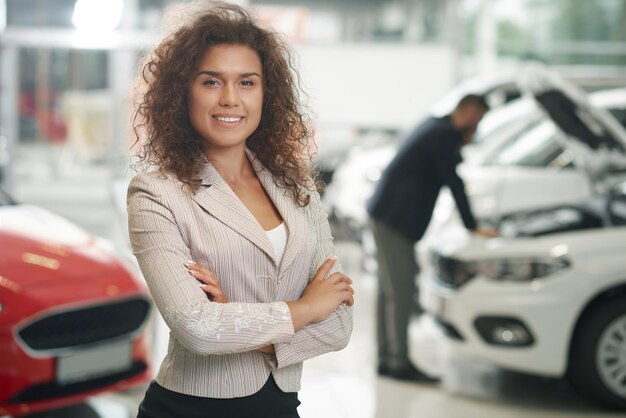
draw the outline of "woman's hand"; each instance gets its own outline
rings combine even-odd
[[[213,272],[205,267],[197,263],[189,261],[185,265],[191,275],[201,282],[200,287],[208,296],[211,301],[218,303],[227,303],[229,302],[222,290],[219,281]]]
[[[295,331],[310,323],[318,322],[327,318],[340,304],[345,302],[348,306],[352,306],[354,302],[354,291],[351,286],[352,280],[347,276],[341,273],[336,272],[327,277],[328,273],[337,259],[331,258],[324,262],[317,272],[313,279],[305,289],[300,299],[292,302],[287,302],[291,312]]]
[[[275,348],[273,344],[272,344],[261,347],[255,351],[257,351],[268,354],[275,354]]]

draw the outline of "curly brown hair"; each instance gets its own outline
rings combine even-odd
[[[196,72],[200,61],[209,47],[226,44],[246,45],[258,53],[262,66],[264,91],[262,114],[258,128],[246,141],[246,145],[273,176],[274,181],[286,188],[299,206],[308,205],[308,191],[311,187],[310,156],[308,146],[311,133],[307,126],[308,120],[302,111],[299,101],[301,89],[298,83],[298,75],[291,52],[285,42],[275,33],[258,26],[247,11],[236,5],[221,3],[214,4],[195,15],[191,22],[181,27],[158,44],[154,51],[146,58],[141,70],[145,90],[141,96],[133,118],[133,127],[138,143],[141,133],[144,138],[135,166],[155,166],[174,175],[194,192],[199,188],[201,181],[197,176],[205,161],[203,155],[203,139],[192,127],[188,118],[187,103],[188,87]]]

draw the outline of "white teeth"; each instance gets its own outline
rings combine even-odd
[[[241,120],[243,118],[239,117],[225,117],[215,116],[214,118],[219,121],[228,122],[237,122]]]

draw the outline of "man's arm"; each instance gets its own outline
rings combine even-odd
[[[435,150],[435,161],[437,172],[444,184],[448,186],[452,194],[464,224],[466,228],[473,231],[477,229],[477,224],[472,212],[465,190],[465,185],[463,181],[456,171],[456,167],[460,161],[460,156],[458,150],[458,146],[453,137],[447,137],[443,136],[436,141]]]

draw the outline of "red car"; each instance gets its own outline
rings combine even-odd
[[[151,303],[142,280],[130,269],[105,241],[89,235],[73,224],[40,208],[17,204],[0,191],[0,416],[9,415],[16,417],[78,403],[93,395],[109,391],[119,391],[148,381],[151,376],[146,325],[150,315]]]

